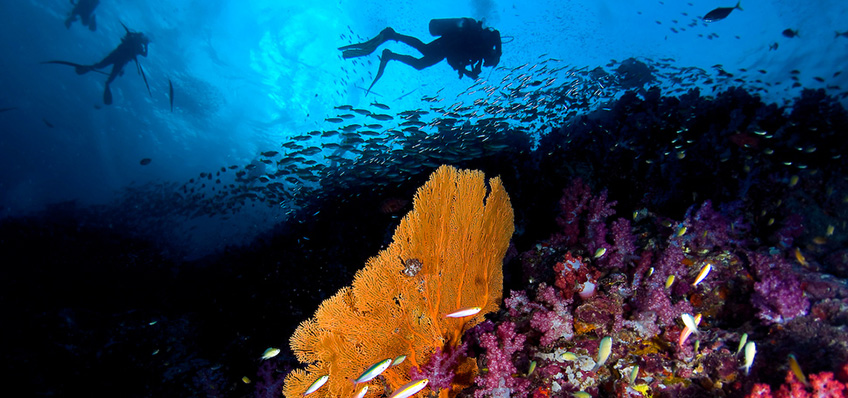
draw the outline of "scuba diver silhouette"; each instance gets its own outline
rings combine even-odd
[[[79,17],[79,18],[83,26],[88,26],[89,30],[94,31],[96,30],[96,21],[95,16],[93,13],[94,9],[98,6],[100,0],[78,0],[75,2],[74,0],[70,0],[70,3],[74,6],[65,21],[66,28],[70,28],[71,24]]]
[[[423,55],[420,59],[409,55],[398,54],[387,49],[383,50],[377,75],[368,90],[368,93],[382,75],[388,62],[392,60],[397,60],[420,70],[436,64],[445,59],[451,67],[459,73],[459,79],[466,75],[474,79],[480,75],[482,65],[494,68],[499,62],[501,54],[501,37],[499,31],[489,28],[482,28],[482,22],[470,18],[454,18],[450,19],[434,19],[430,21],[429,28],[431,35],[439,37],[427,44],[414,37],[399,34],[390,27],[385,28],[378,36],[366,42],[339,47],[345,59],[368,55],[375,51],[378,46],[390,40],[402,42],[418,50]]]
[[[131,61],[135,62],[139,73],[143,78],[149,93],[150,89],[146,77],[138,61],[137,56],[147,56],[149,40],[143,33],[130,31],[126,26],[122,24],[126,31],[126,35],[121,39],[121,43],[111,52],[99,62],[92,65],[85,65],[77,64],[65,61],[47,61],[42,63],[47,64],[58,64],[74,66],[77,74],[84,74],[93,71],[106,74],[97,70],[112,65],[112,69],[108,76],[105,86],[103,101],[107,105],[112,104],[112,94],[110,89],[110,85],[118,76],[123,74],[123,68]]]

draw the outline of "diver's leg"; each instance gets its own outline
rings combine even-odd
[[[414,48],[423,54],[425,54],[426,49],[427,45],[417,38],[410,36],[394,33],[391,39],[397,41],[401,42],[410,46]]]
[[[339,47],[339,50],[343,50],[343,58],[347,59],[350,58],[358,57],[370,54],[380,45],[389,40],[393,40],[393,38],[396,34],[392,28],[387,27],[375,37],[368,41],[360,43]]]
[[[69,28],[76,19],[76,15],[72,12],[67,18],[65,21],[65,24],[66,28]]]
[[[104,96],[103,101],[104,99],[104,104],[108,105],[112,104],[112,95],[110,87],[111,81],[112,83],[121,72],[123,68],[123,65],[114,64],[105,84]]]
[[[105,66],[113,65],[117,66],[117,61],[119,57],[118,53],[121,47],[119,46],[103,59],[97,63],[91,66],[94,69],[101,69],[107,67]],[[123,65],[116,69],[122,69]],[[113,66],[113,72],[115,69]]]
[[[430,55],[426,55],[420,58],[417,58],[407,55],[392,53],[391,52],[390,59],[399,61],[411,66],[418,70],[420,70],[431,66],[441,61],[444,57],[439,57]]]
[[[87,17],[83,17],[81,21],[83,25],[88,27],[90,31],[95,31],[96,29],[96,24],[95,15],[90,13]]]
[[[377,74],[374,80],[366,93],[367,94],[384,72],[386,65],[390,60],[394,60],[402,62],[415,68],[418,70],[431,66],[441,61],[443,57],[440,58],[436,56],[425,56],[421,58],[417,58],[407,55],[393,53],[388,49],[384,49],[380,59],[380,63]]]

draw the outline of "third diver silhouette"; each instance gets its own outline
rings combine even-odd
[[[149,40],[143,33],[130,31],[126,26],[122,24],[126,31],[125,36],[121,39],[121,43],[101,61],[92,65],[84,65],[63,61],[55,60],[42,63],[58,64],[74,66],[77,74],[84,74],[92,71],[101,72],[97,69],[102,69],[112,64],[112,68],[108,76],[105,86],[103,101],[107,105],[112,104],[112,94],[110,89],[110,85],[117,77],[123,73],[123,68],[131,61],[135,62],[139,73],[143,78],[149,92],[150,88],[143,70],[137,59],[139,55],[146,57],[148,53],[148,48]]]
[[[405,63],[419,70],[434,65],[442,60],[447,59],[448,64],[459,73],[459,79],[466,75],[474,79],[480,74],[482,65],[494,67],[499,63],[501,52],[501,36],[497,30],[482,27],[482,22],[469,18],[454,18],[450,19],[432,19],[429,24],[430,33],[438,38],[426,44],[414,37],[397,33],[390,27],[386,28],[376,37],[366,42],[339,47],[345,59],[367,55],[376,50],[378,46],[389,40],[399,41],[411,46],[423,54],[421,58],[395,53],[387,49],[383,50],[377,75],[368,90],[369,91],[383,74],[388,61],[395,60]]]
[[[71,24],[79,17],[82,25],[87,26],[92,31],[96,31],[96,21],[95,16],[93,13],[95,9],[99,4],[99,0],[75,0],[70,0],[70,3],[74,6],[65,21],[66,28],[70,28]]]

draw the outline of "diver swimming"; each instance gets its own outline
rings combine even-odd
[[[99,4],[99,0],[75,0],[70,0],[70,3],[74,6],[65,21],[66,28],[70,28],[71,24],[79,18],[82,25],[87,26],[92,31],[96,31],[96,21],[95,16],[93,13],[95,9]]]
[[[471,18],[452,18],[450,19],[432,19],[429,24],[430,34],[439,37],[427,44],[414,37],[397,33],[391,27],[387,27],[374,38],[363,43],[353,44],[341,47],[345,59],[369,55],[385,42],[391,40],[402,42],[418,50],[423,55],[420,59],[409,55],[398,54],[387,49],[383,50],[377,75],[369,88],[368,92],[381,77],[389,60],[397,60],[420,70],[436,64],[445,59],[454,70],[458,71],[459,77],[468,76],[475,79],[479,76],[482,66],[495,67],[499,62],[501,54],[501,37],[499,31],[489,28],[483,28],[482,23]]]
[[[92,65],[84,65],[58,60],[41,62],[47,64],[58,64],[74,66],[77,74],[84,74],[92,71],[105,73],[98,70],[106,67],[112,65],[111,71],[108,75],[103,98],[104,104],[109,105],[112,103],[112,94],[110,89],[110,85],[117,77],[123,73],[123,68],[131,61],[135,61],[139,74],[141,74],[147,87],[148,91],[150,91],[149,85],[137,57],[140,55],[146,57],[148,53],[148,48],[149,40],[143,33],[130,31],[126,26],[122,24],[126,31],[126,35],[121,39],[121,43],[101,61]]]

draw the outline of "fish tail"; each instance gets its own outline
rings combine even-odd
[[[837,38],[842,34],[839,31],[835,31],[835,38]]]
[[[744,11],[742,7],[741,6],[741,0],[740,0],[736,3],[738,4],[733,8],[735,8],[741,11]]]

